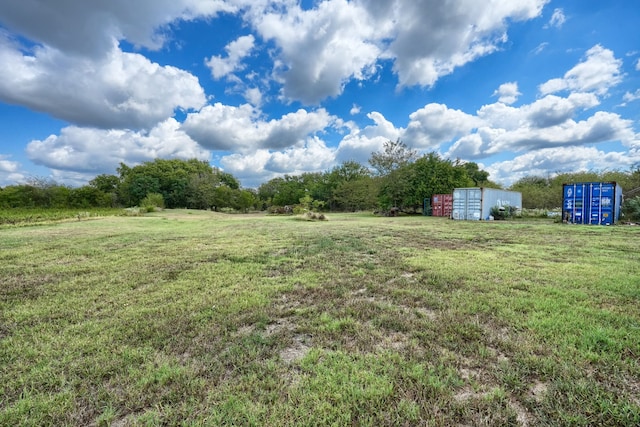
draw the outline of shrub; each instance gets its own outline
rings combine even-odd
[[[164,200],[162,194],[156,193],[148,193],[144,199],[140,203],[142,210],[149,212],[153,212],[157,209],[164,209]]]
[[[505,220],[514,217],[517,211],[517,208],[513,206],[493,206],[490,212],[495,220]]]
[[[138,207],[130,207],[132,208],[127,208],[123,209],[121,215],[124,216],[140,216],[141,214],[140,208]]]
[[[317,213],[310,211],[309,211],[302,214],[300,215],[296,215],[294,219],[298,220],[309,221],[326,221],[327,219],[325,215],[321,213]]]
[[[623,211],[625,215],[631,220],[640,220],[640,196],[636,196],[625,201],[623,207]]]

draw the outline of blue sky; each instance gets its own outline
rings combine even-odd
[[[0,3],[0,186],[22,183],[34,178],[47,178],[66,185],[82,185],[100,173],[115,174],[120,162],[130,166],[159,158],[199,158],[236,176],[247,188],[278,176],[326,170],[351,159],[363,163],[388,140],[400,139],[419,152],[436,151],[444,157],[476,162],[491,173],[490,178],[507,186],[523,176],[582,170],[627,170],[640,164],[640,4],[635,0],[602,1],[588,0],[449,0],[135,0],[73,0],[5,0]]]

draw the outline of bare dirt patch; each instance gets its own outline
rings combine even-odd
[[[531,417],[525,408],[517,401],[513,398],[509,398],[509,406],[516,412],[517,418],[516,418],[520,426],[524,427],[528,427],[531,421]]]
[[[488,397],[491,393],[488,391],[475,391],[470,387],[465,387],[452,396],[458,402],[464,402],[476,399],[480,399]]]
[[[375,347],[379,350],[386,350],[390,349],[393,350],[398,351],[404,348],[407,344],[409,340],[407,336],[403,333],[399,332],[393,332],[383,336],[380,342]]]
[[[530,393],[533,398],[536,402],[541,402],[544,398],[547,393],[548,389],[548,388],[547,384],[537,381],[530,387]]]
[[[293,339],[293,344],[290,346],[282,350],[279,354],[284,363],[289,364],[300,360],[306,356],[311,349],[310,345],[311,337],[307,335],[296,335]]]

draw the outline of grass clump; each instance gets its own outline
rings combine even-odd
[[[295,216],[294,218],[298,220],[307,221],[328,221],[328,218],[322,213],[316,213],[311,211],[307,211],[307,212],[302,213]]]

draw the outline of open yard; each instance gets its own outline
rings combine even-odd
[[[251,425],[260,426],[569,425],[640,425],[640,227],[569,226],[546,221],[460,222],[428,217],[381,218],[363,214],[329,214],[327,222],[307,222],[288,217],[225,215],[202,211],[164,211],[141,217],[86,218],[53,224],[0,228],[0,426],[93,425]]]

